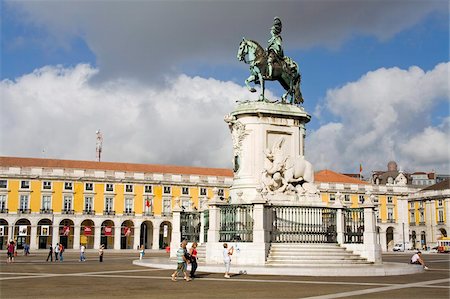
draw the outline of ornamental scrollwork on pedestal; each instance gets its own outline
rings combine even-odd
[[[234,117],[229,114],[224,117],[224,121],[228,124],[232,137],[233,151],[233,169],[235,173],[239,170],[240,166],[240,159],[242,148],[243,141],[248,134],[246,133],[245,129],[245,125],[239,121]]]

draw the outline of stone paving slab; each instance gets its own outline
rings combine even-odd
[[[236,265],[231,264],[231,269],[230,273],[245,273],[255,275],[281,275],[304,276],[386,276],[416,274],[424,272],[423,267],[416,265],[412,265],[404,263],[385,262],[378,265],[344,265],[340,266],[292,267],[287,266],[281,267],[270,266]],[[155,258],[145,258],[142,260],[134,260],[133,264],[138,266],[176,270],[176,261],[162,257]],[[199,263],[198,271],[214,273],[224,273],[224,265],[220,264],[213,264]]]

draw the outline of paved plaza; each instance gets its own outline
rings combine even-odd
[[[0,262],[0,298],[206,298],[379,298],[449,298],[450,290],[449,254],[429,254],[423,255],[431,270],[416,274],[396,276],[368,277],[322,277],[300,276],[244,275],[234,274],[231,279],[225,279],[222,274],[202,272],[201,265],[198,270],[198,278],[190,282],[186,282],[181,279],[174,283],[170,279],[171,270],[142,267],[131,264],[137,257],[137,252],[106,252],[104,262],[99,264],[97,254],[94,250],[87,252],[87,262],[78,262],[78,254],[74,252],[66,252],[64,262],[45,262],[47,254],[43,250],[26,257],[18,256],[14,264],[6,264],[5,259]],[[405,263],[409,261],[410,254],[397,253],[382,256],[384,261]],[[146,252],[146,258],[168,258],[168,253],[158,252]]]

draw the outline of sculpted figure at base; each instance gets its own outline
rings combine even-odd
[[[266,165],[262,174],[261,181],[263,190],[270,194],[280,193],[291,194],[316,194],[318,191],[314,184],[314,174],[312,164],[305,160],[303,156],[298,156],[293,158],[283,152],[282,147],[285,141],[284,137],[281,137],[273,144],[272,149],[265,149],[266,161]]]
[[[243,38],[239,46],[237,57],[239,61],[243,61],[249,65],[250,69],[250,76],[244,81],[250,92],[256,92],[255,88],[250,86],[250,83],[259,84],[261,88],[259,99],[261,101],[265,100],[264,94],[265,88],[265,80],[274,81],[278,81],[286,91],[281,100],[283,104],[287,102],[287,97],[290,96],[290,104],[297,105],[303,103],[303,98],[300,89],[301,77],[298,65],[294,60],[284,55],[281,36],[282,24],[279,18],[275,17],[273,25],[271,28],[271,37],[268,41],[268,46],[267,51],[255,41]]]

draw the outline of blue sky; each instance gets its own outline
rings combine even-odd
[[[294,58],[300,65],[305,109],[314,117],[308,126],[309,134],[310,159],[318,169],[329,168],[339,171],[355,172],[361,162],[366,171],[384,169],[389,160],[395,159],[403,169],[448,172],[449,102],[448,88],[449,36],[448,2],[444,1],[394,1],[388,4],[384,1],[371,1],[367,4],[351,1],[324,1],[314,4],[309,1],[265,2],[258,17],[251,13],[251,1],[242,6],[235,2],[188,1],[184,2],[166,1],[118,2],[109,6],[104,2],[63,1],[64,7],[52,1],[3,1],[2,6],[1,64],[3,129],[14,125],[14,130],[2,136],[1,155],[61,158],[91,160],[95,136],[85,136],[98,127],[105,132],[105,159],[112,161],[177,164],[219,167],[229,167],[230,144],[227,129],[221,118],[233,108],[234,97],[247,97],[242,83],[248,75],[248,66],[236,60],[236,51],[242,36],[255,39],[265,46],[274,14],[279,15],[284,25],[282,34],[285,54]],[[352,120],[356,111],[368,111],[378,104],[393,108],[396,120],[378,136],[355,145],[341,140],[354,140],[366,135],[375,134],[373,129],[349,133],[354,125],[367,119]],[[85,111],[73,108],[68,122],[64,101],[77,102],[81,97],[89,97],[90,111],[102,111],[107,104],[111,118],[97,114],[86,118]],[[35,105],[61,106],[60,113],[26,114],[15,109],[18,101],[31,108]],[[124,112],[120,107],[112,107],[116,97],[128,102],[128,107],[140,107],[129,111],[126,124],[117,124],[114,113]],[[174,123],[180,104],[197,107],[186,120],[192,119],[189,126],[182,123]],[[416,145],[431,139],[439,150],[434,159],[429,159],[431,149],[410,150]],[[72,139],[36,138],[33,130],[59,136],[71,131]],[[58,93],[66,84],[73,85],[70,80],[84,83],[73,90],[73,94]],[[180,88],[174,84],[187,84],[181,99],[168,99]],[[267,85],[275,98],[281,95],[282,89],[274,82]],[[211,94],[224,98],[224,103],[210,106]],[[374,118],[382,119],[391,110],[374,111]],[[401,82],[410,94],[396,97]],[[166,154],[176,144],[184,149],[174,154]],[[347,109],[335,108],[348,96]],[[35,117],[32,131],[23,121]],[[425,101],[423,106],[408,105],[409,101]],[[362,86],[376,86],[368,96]],[[361,92],[358,96],[350,92],[349,84]],[[58,132],[53,126],[55,122],[64,123]],[[174,109],[172,117],[159,111]],[[144,139],[149,133],[158,145]],[[379,82],[391,75],[388,86]],[[422,94],[422,84],[433,91]],[[188,127],[189,131],[174,132],[180,127]],[[101,99],[101,93],[111,96],[110,100]],[[205,114],[197,116],[199,104]],[[87,131],[80,134],[81,122]],[[423,73],[418,73],[410,67],[418,67]],[[197,83],[202,86],[200,91],[193,87]],[[168,103],[156,103],[159,97]],[[235,12],[228,16],[220,11]],[[408,113],[403,112],[405,105],[409,107]],[[20,138],[29,142],[14,142]],[[332,127],[334,134],[327,133]]]

